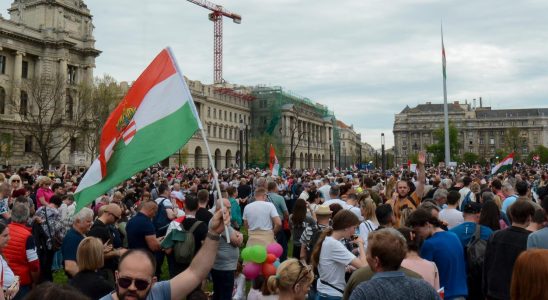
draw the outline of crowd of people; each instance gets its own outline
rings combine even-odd
[[[543,283],[548,274],[548,171],[546,167],[516,164],[512,170],[494,175],[478,166],[443,169],[425,166],[425,155],[420,153],[416,173],[406,169],[383,172],[379,170],[283,170],[282,176],[271,176],[268,170],[250,169],[246,170],[226,169],[219,171],[218,190],[211,170],[161,167],[151,167],[126,180],[77,212],[73,195],[86,170],[65,168],[49,171],[24,168],[0,171],[0,238],[1,280],[0,299],[170,299],[403,299],[548,299]],[[283,248],[275,275],[255,277],[247,286],[241,249],[255,245],[267,246],[275,242]],[[54,278],[66,276],[68,284],[60,285]]]

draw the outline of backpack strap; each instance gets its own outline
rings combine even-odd
[[[339,292],[344,294],[344,291],[336,287],[328,282],[323,280],[321,278],[319,279],[321,283],[330,287],[338,291]]]
[[[189,233],[193,233],[196,229],[202,222],[203,221],[198,220],[195,222],[194,223],[188,231]]]

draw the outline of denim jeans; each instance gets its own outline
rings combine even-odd
[[[283,249],[283,253],[282,254],[279,258],[280,262],[284,262],[287,258],[288,251],[287,250],[288,245],[287,238],[283,230],[281,230],[276,234],[275,238],[276,242],[280,244],[281,245]]]
[[[341,300],[342,298],[343,297],[335,296],[331,296],[323,293],[317,292],[316,296],[316,300]]]
[[[213,283],[213,300],[231,300],[233,291],[235,274],[235,270],[231,271],[226,271],[213,269],[210,271]]]

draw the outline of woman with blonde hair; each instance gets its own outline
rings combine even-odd
[[[25,195],[26,193],[22,180],[20,176],[16,174],[14,174],[9,178],[9,182],[11,189],[11,198],[15,198],[20,195]]]
[[[364,221],[360,223],[359,228],[359,236],[363,239],[365,248],[367,248],[367,238],[369,233],[377,229],[379,225],[375,212],[376,208],[376,205],[374,201],[370,196],[369,192],[366,191],[358,195],[358,202]]]
[[[100,275],[97,271],[103,267],[104,262],[103,245],[100,239],[93,237],[85,237],[80,243],[77,249],[77,261],[79,272],[73,277],[69,283],[91,299],[99,299],[113,290],[114,286]]]
[[[39,187],[36,193],[37,205],[37,209],[38,209],[43,206],[47,206],[50,202],[50,198],[54,195],[54,193],[51,189],[52,180],[48,177],[44,176],[39,179],[38,184]]]
[[[289,259],[280,264],[277,270],[276,275],[270,276],[267,283],[269,290],[278,291],[278,299],[283,300],[303,300],[305,299],[310,288],[310,286],[314,278],[312,267],[296,259]]]
[[[532,249],[522,252],[518,257],[513,268],[510,292],[512,300],[546,299],[548,299],[548,290],[545,286],[545,282],[548,277],[548,249]]]

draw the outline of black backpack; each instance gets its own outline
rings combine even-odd
[[[158,210],[153,220],[153,222],[156,232],[156,236],[160,237],[161,236],[165,236],[167,232],[167,228],[171,221],[168,217],[166,210],[166,208],[163,204],[165,200],[169,200],[166,198],[160,198],[162,199],[158,204]]]
[[[466,247],[466,252],[467,262],[469,273],[477,276],[477,273],[481,274],[481,271],[483,267],[487,245],[487,241],[481,239],[481,225],[476,224],[476,229],[474,234],[469,242]]]
[[[37,254],[39,257],[39,259],[44,259],[44,256],[48,248],[47,246],[47,242],[49,238],[40,223],[36,222],[33,222],[32,226],[31,233],[34,239],[36,248]]]

